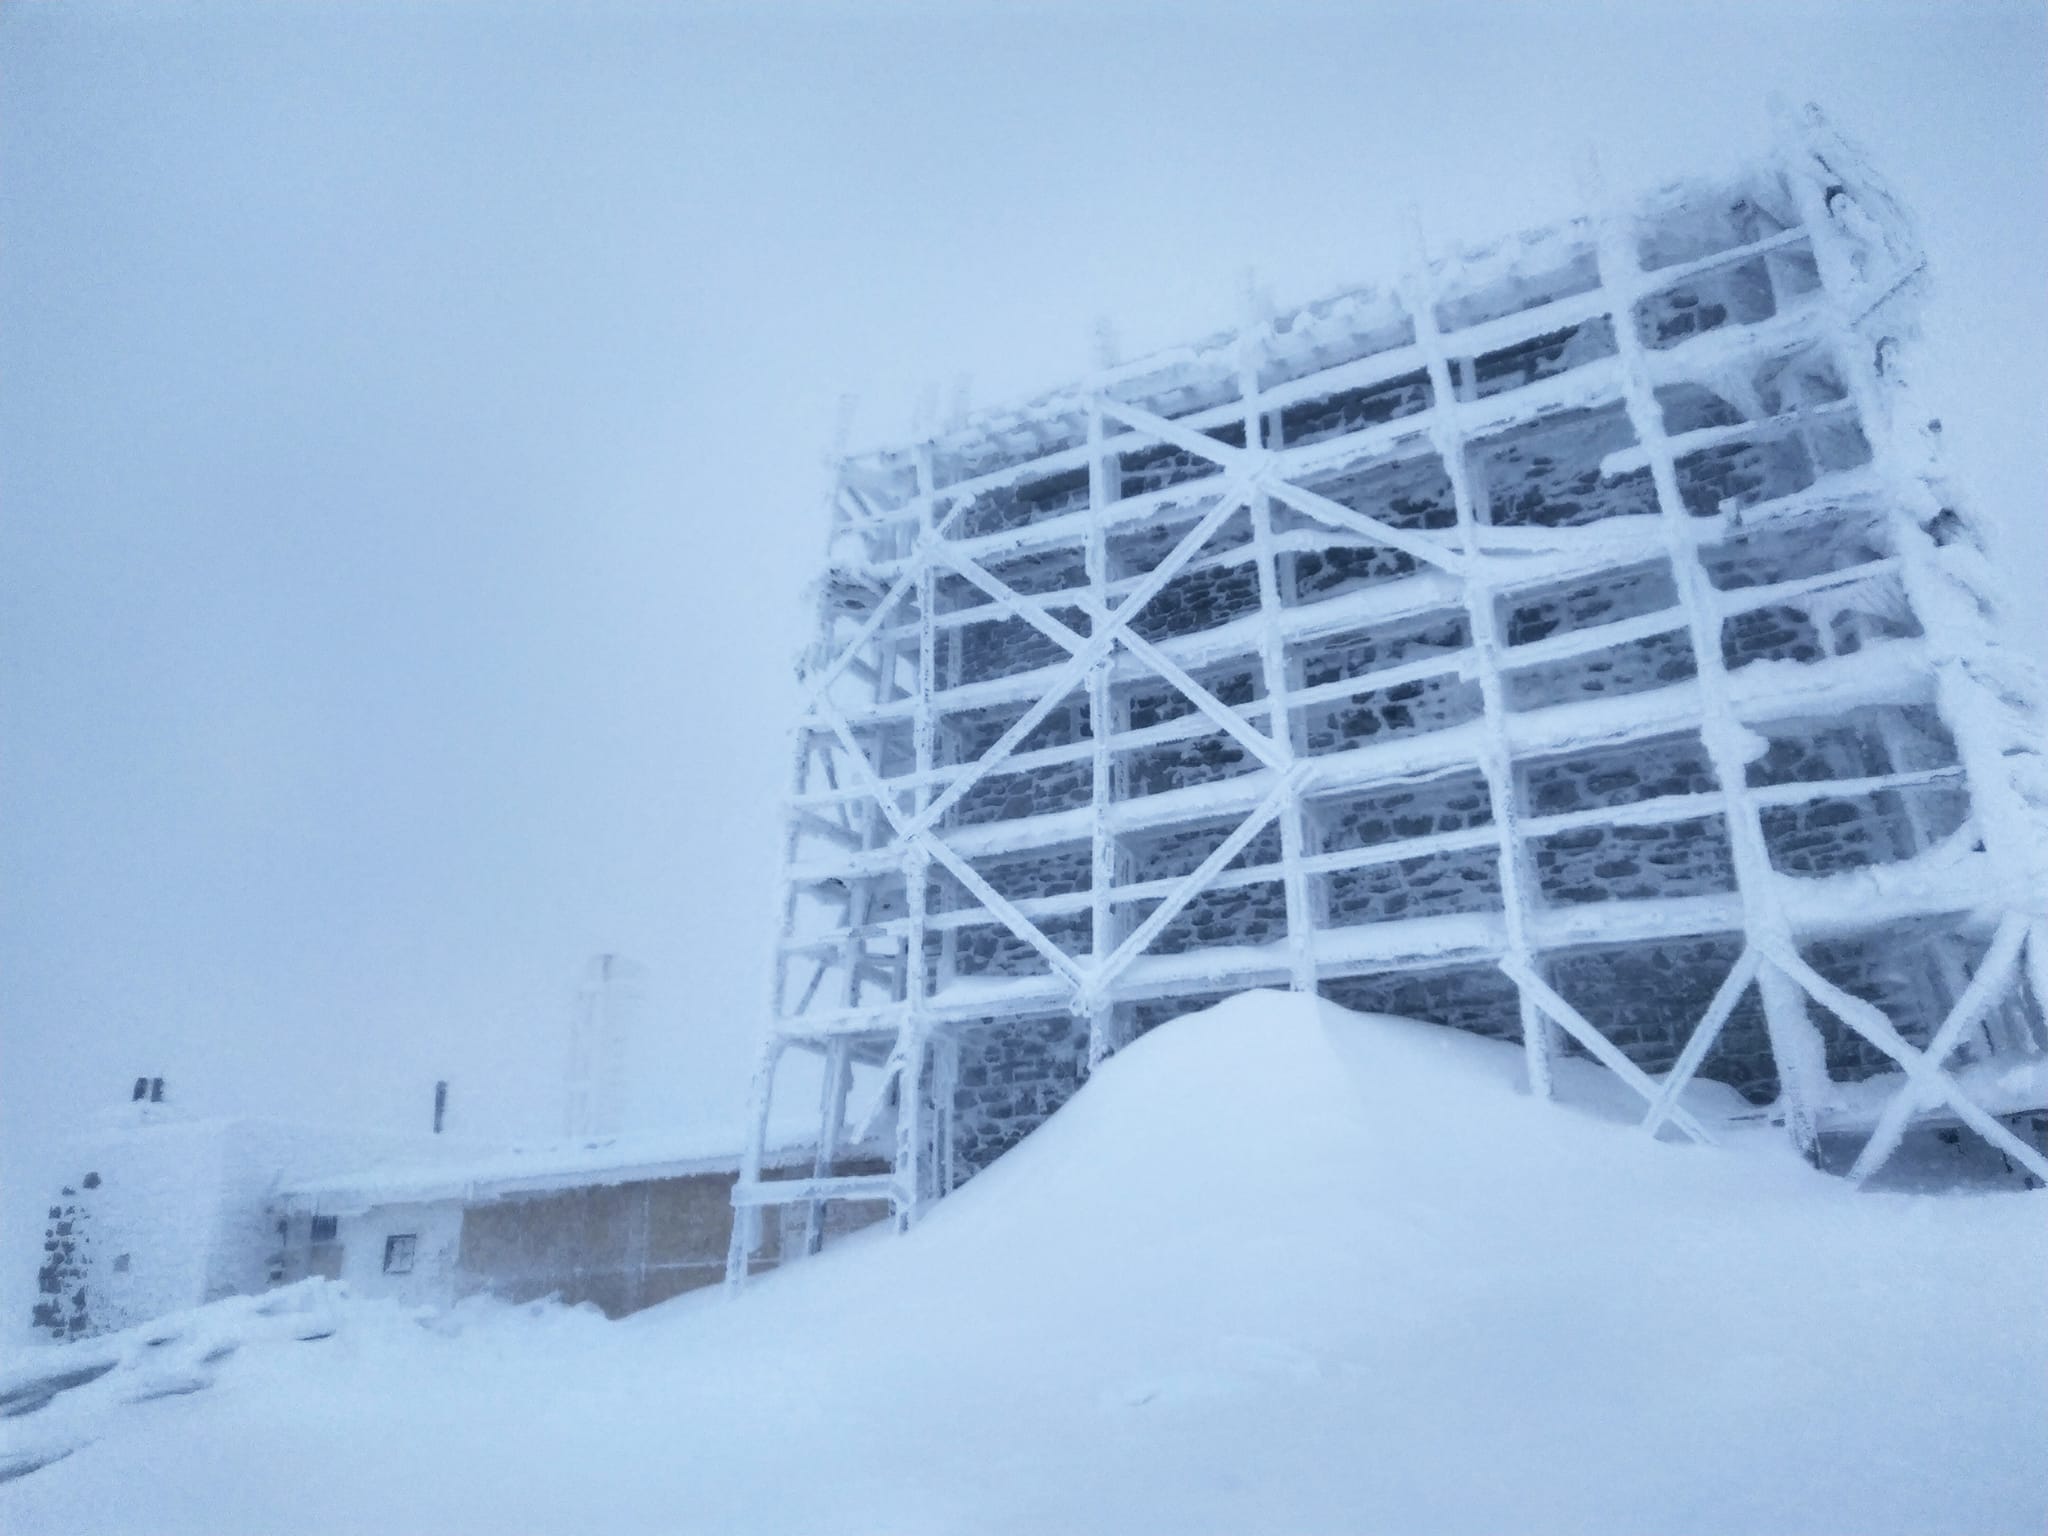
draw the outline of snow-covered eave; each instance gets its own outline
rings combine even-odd
[[[585,1187],[608,1186],[737,1172],[740,1161],[738,1137],[730,1136],[713,1148],[689,1147],[665,1152],[645,1142],[608,1142],[507,1153],[485,1160],[442,1167],[425,1166],[368,1170],[336,1177],[288,1184],[278,1194],[279,1207],[294,1214],[352,1215],[383,1206],[457,1201],[466,1205]],[[766,1160],[777,1169],[808,1163],[813,1153],[809,1145],[789,1141],[767,1149]]]

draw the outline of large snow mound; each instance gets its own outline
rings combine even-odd
[[[1156,1030],[1113,1060],[1045,1127],[898,1241],[878,1231],[757,1283],[736,1302],[701,1293],[613,1325],[585,1313],[469,1306],[437,1320],[361,1303],[339,1307],[333,1338],[240,1350],[205,1392],[125,1406],[76,1454],[0,1488],[0,1527],[10,1531],[496,1531],[1203,1532],[2034,1532],[2048,1506],[2042,1418],[2048,1407],[2048,1197],[1857,1194],[1760,1136],[1712,1150],[1671,1144],[1518,1094],[1513,1047],[1274,994],[1252,994]]]

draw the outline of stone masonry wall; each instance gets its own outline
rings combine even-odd
[[[1313,853],[1331,853],[1492,824],[1491,794],[1482,775],[1475,771],[1464,771],[1410,784],[1373,787],[1315,798],[1307,804]]]
[[[1319,986],[1320,995],[1342,1007],[1359,1012],[1375,1012],[1428,1021],[1495,1038],[1520,1038],[1519,994],[1513,982],[1493,964],[1478,964],[1426,970],[1370,974],[1325,979]]]
[[[1317,878],[1324,926],[1334,928],[1499,909],[1500,900],[1499,860],[1491,849],[1437,853],[1328,873]]]
[[[1718,815],[1645,825],[1595,825],[1530,840],[1542,898],[1555,905],[1578,905],[1617,900],[1642,900],[1721,893],[1735,890],[1733,860],[1724,819]]]
[[[1046,1119],[1079,1087],[1086,1066],[1088,1026],[1065,1012],[1018,1019],[1005,1019],[966,1029],[959,1036],[959,1067],[955,1106],[955,1161],[964,1176],[988,1165]]]
[[[1592,698],[1615,697],[1655,690],[1696,676],[1697,667],[1689,635],[1681,625],[1668,632],[1551,663],[1524,668],[1507,674],[1504,687],[1509,708],[1518,711],[1546,708]],[[1515,659],[1511,650],[1504,659],[1511,665]]]
[[[1147,953],[1172,954],[1227,945],[1262,945],[1284,939],[1288,927],[1284,887],[1279,880],[1237,886],[1205,889],[1186,903],[1155,939]],[[1139,926],[1159,904],[1154,900],[1118,905],[1119,931],[1124,936]]]
[[[1545,964],[1549,982],[1640,1068],[1659,1076],[1673,1065],[1744,945],[1738,934],[1622,946],[1595,946],[1552,955]],[[1752,986],[1732,1014],[1701,1068],[1702,1076],[1729,1084],[1754,1103],[1767,1104],[1778,1096],[1778,1080],[1757,988]],[[1582,1054],[1574,1041],[1567,1048]]]
[[[1483,701],[1477,684],[1454,676],[1438,676],[1375,689],[1364,689],[1346,698],[1307,706],[1293,712],[1300,748],[1311,756],[1347,751],[1364,743],[1392,740],[1469,723],[1483,715]]]

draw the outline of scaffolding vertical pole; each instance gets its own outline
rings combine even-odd
[[[1255,484],[1246,493],[1260,597],[1259,648],[1268,713],[1268,732],[1279,757],[1275,770],[1287,786],[1277,818],[1280,835],[1291,990],[1313,994],[1316,984],[1314,941],[1315,916],[1308,880],[1303,868],[1307,809],[1303,795],[1291,772],[1297,760],[1291,714],[1289,668],[1281,624],[1281,602],[1270,498]],[[1254,462],[1277,447],[1264,442],[1258,343],[1260,330],[1248,284],[1238,351],[1238,381],[1246,448]]]
[[[945,1198],[956,1186],[955,1129],[959,1072],[959,1039],[949,1032],[933,1036],[933,1104],[930,1179],[932,1198]]]
[[[849,1042],[844,1036],[836,1036],[827,1042],[824,1055],[820,1113],[821,1128],[812,1171],[813,1180],[824,1180],[832,1175],[843,1133],[851,1073]],[[812,1199],[807,1206],[804,1236],[805,1254],[816,1254],[822,1246],[824,1206],[823,1199]]]
[[[786,1043],[779,1035],[772,1035],[765,1046],[750,1083],[746,1130],[737,1180],[741,1187],[758,1183],[762,1172],[772,1086]],[[735,1204],[726,1277],[727,1291],[735,1291],[744,1283],[760,1239],[760,1213],[757,1206]]]
[[[1953,738],[1969,784],[1971,817],[1999,879],[1997,893],[1977,892],[1971,907],[2023,911],[2048,927],[2048,867],[2029,853],[2043,845],[2029,834],[2034,814],[2014,782],[2008,747],[1991,724],[2000,708],[1971,667],[1989,646],[1982,603],[1961,577],[1944,566],[1941,548],[1921,522],[1933,522],[1945,509],[1935,437],[1918,418],[1910,373],[1910,328],[1893,328],[1886,306],[1909,291],[1923,263],[1900,214],[1868,169],[1812,106],[1801,117],[1781,102],[1778,114],[1780,168],[1807,234],[1825,295],[1825,333],[1861,420],[1873,460],[1897,492],[1886,501],[1890,539],[1910,606],[1924,627],[1939,714]],[[2036,1009],[2048,1016],[2048,976],[2029,967]]]
[[[927,1068],[931,1052],[926,1030],[920,1018],[912,1017],[903,1023],[893,1054],[895,1062],[896,1116],[894,1142],[894,1188],[891,1207],[896,1231],[907,1231],[920,1213],[926,1195],[927,1169],[924,1141],[927,1134],[925,1108]],[[922,928],[922,914],[913,925],[914,932]]]
[[[924,1199],[927,1177],[921,1139],[928,1028],[928,969],[926,955],[931,857],[922,838],[902,839],[906,916],[905,1016],[896,1046],[898,1101],[894,1214],[897,1230],[906,1230],[915,1220]],[[916,817],[931,803],[936,723],[937,670],[935,542],[938,532],[936,475],[931,444],[921,443],[916,454],[917,493],[916,584],[918,652],[913,718],[914,787],[910,812]],[[941,1120],[942,1133],[950,1135],[951,1115]]]
[[[1092,777],[1090,820],[1091,856],[1091,964],[1099,968],[1118,944],[1112,892],[1119,878],[1117,848],[1108,815],[1114,792],[1114,768],[1109,747],[1116,707],[1111,681],[1113,653],[1100,659],[1087,675]],[[1104,419],[1096,390],[1090,392],[1087,409],[1089,506],[1084,556],[1086,574],[1091,592],[1105,594],[1110,580],[1106,528],[1107,509],[1119,497],[1117,455],[1106,446]],[[1108,996],[1096,997],[1088,1011],[1087,1069],[1091,1072],[1116,1048],[1114,1003]]]
[[[1779,894],[1757,806],[1748,792],[1747,770],[1753,737],[1735,713],[1722,652],[1720,610],[1697,548],[1635,318],[1636,302],[1647,290],[1631,217],[1609,201],[1596,173],[1591,175],[1599,278],[1621,365],[1624,404],[1631,428],[1651,470],[1667,554],[1687,625],[1702,703],[1700,737],[1719,783],[1745,929],[1767,956],[1776,945],[1794,949],[1793,933]],[[1822,1038],[1809,1017],[1803,989],[1768,958],[1759,969],[1758,986],[1780,1089],[1779,1106],[1788,1134],[1803,1156],[1816,1156],[1819,1114],[1831,1093]]]
[[[774,1078],[786,1043],[777,1028],[788,1013],[788,947],[795,934],[799,895],[791,874],[797,863],[800,821],[792,805],[785,808],[780,882],[776,897],[775,938],[771,959],[765,1036],[749,1086],[737,1184],[759,1183],[763,1165]],[[761,1216],[757,1205],[734,1205],[726,1278],[729,1293],[743,1285],[760,1239]],[[807,792],[811,782],[812,732],[807,722],[800,721],[791,744],[791,794],[799,796]],[[827,666],[832,620],[829,598],[821,591],[817,604],[815,636],[805,656],[806,673]],[[828,505],[828,549],[841,514],[836,490]],[[823,960],[797,1011],[806,1005],[826,970]]]
[[[1429,260],[1418,229],[1413,270],[1402,294],[1431,382],[1430,439],[1452,487],[1460,547],[1468,562],[1461,587],[1482,703],[1486,737],[1479,765],[1487,785],[1497,848],[1507,955],[1516,968],[1534,971],[1537,963],[1526,930],[1536,897],[1519,824],[1493,589],[1478,535],[1478,500],[1486,491],[1475,485],[1458,410],[1458,391],[1436,315],[1436,299]],[[1553,1025],[1517,979],[1519,1018],[1529,1092],[1542,1099],[1553,1096]]]
[[[2030,928],[2025,953],[2026,974],[2031,984],[2034,1002],[2030,1022],[2038,1037],[2030,1045],[2036,1051],[2048,1050],[2048,920],[2035,920]]]

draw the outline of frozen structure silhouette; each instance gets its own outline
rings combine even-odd
[[[1909,388],[1924,263],[1901,211],[1861,159],[1813,110],[1782,114],[1779,156],[1732,185],[1689,185],[1449,259],[1419,258],[1392,290],[1358,289],[841,465],[796,754],[773,1017],[752,1094],[753,1149],[737,1186],[732,1279],[744,1276],[765,1207],[809,1206],[812,1244],[825,1200],[889,1200],[900,1224],[1016,1142],[1137,1032],[1238,990],[1274,986],[1522,1041],[1531,1091],[1548,1093],[1559,1052],[1588,1053],[1641,1092],[1649,1129],[1711,1139],[1680,1093],[1696,1077],[1722,1081],[1814,1158],[1865,1179],[1922,1126],[1979,1136],[2019,1174],[2048,1179],[2033,1133],[2048,1096],[2041,999],[2048,996],[2047,780],[2027,684],[1995,646],[1986,561],[1936,459],[1939,429]],[[759,1157],[779,1065],[793,1048],[823,1058],[820,1143],[811,1176],[763,1178]],[[893,1171],[855,1178],[837,1172],[856,1064],[882,1067],[897,1140]]]

